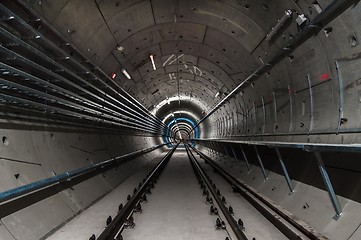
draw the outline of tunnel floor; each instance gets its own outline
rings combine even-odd
[[[185,149],[178,149],[174,153],[154,188],[148,197],[148,201],[142,203],[142,213],[133,213],[135,225],[134,229],[125,229],[122,233],[123,239],[138,239],[147,240],[153,239],[176,240],[195,239],[199,240],[224,239],[228,236],[227,231],[214,229],[217,216],[209,214],[209,206],[206,202],[193,171]],[[87,239],[94,233],[97,237],[104,230],[106,218],[110,215],[114,217],[120,203],[125,203],[127,195],[131,193],[137,184],[158,162],[166,154],[163,153],[125,181],[113,191],[61,228],[48,238],[52,240],[79,239]],[[265,240],[274,239],[288,239],[279,231],[238,194],[233,192],[231,186],[217,174],[206,164],[201,159],[197,158],[210,177],[217,185],[227,199],[227,203],[233,206],[235,214],[234,219],[242,218],[245,224],[245,233],[249,239]]]
[[[166,240],[173,239],[205,239],[213,240],[220,239],[225,239],[227,236],[224,231],[215,231],[215,218],[209,215],[209,206],[205,203],[205,199],[199,186],[185,150],[177,150],[173,155],[155,187],[153,193],[149,197],[149,202],[143,205],[143,214],[134,216],[136,225],[135,229],[123,231],[123,235],[125,239],[162,239]]]

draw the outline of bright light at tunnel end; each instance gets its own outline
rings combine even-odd
[[[194,121],[186,117],[173,117],[173,119],[166,124],[167,127],[167,131],[164,140],[168,147],[172,147],[173,146],[172,142],[177,141],[184,142],[191,138],[199,138],[199,130]],[[190,144],[194,145],[194,141]],[[191,130],[195,127],[194,131]]]

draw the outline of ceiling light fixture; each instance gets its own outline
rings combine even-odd
[[[219,96],[220,92],[219,91],[215,94],[215,98],[217,98]]]
[[[111,72],[111,79],[115,79],[117,75],[117,74],[113,72],[112,74]]]
[[[154,72],[156,70],[156,66],[154,60],[154,55],[152,54],[151,53],[150,57],[152,64]]]
[[[123,68],[121,71],[125,76],[126,78],[130,80],[131,78],[131,77],[127,71]]]
[[[125,48],[119,45],[117,45],[116,48],[118,51],[123,51],[124,49]]]

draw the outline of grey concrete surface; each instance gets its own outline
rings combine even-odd
[[[112,157],[118,156],[146,147],[146,138],[141,137],[135,138],[128,136],[110,135],[88,132],[51,131],[47,131],[45,127],[42,131],[33,129],[29,126],[24,125],[24,129],[0,129],[0,136],[7,136],[7,145],[0,143],[0,192],[10,189],[58,174],[94,163],[106,160]],[[158,150],[132,160],[104,173],[59,192],[50,191],[55,195],[16,211],[9,215],[1,215],[1,240],[10,240],[14,238],[18,240],[37,240],[43,237],[91,205],[100,198],[109,192],[156,156],[160,154],[162,150]],[[3,205],[7,209],[16,208]],[[126,145],[129,141],[133,145]],[[16,174],[20,175],[16,178]]]

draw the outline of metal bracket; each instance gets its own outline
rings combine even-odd
[[[322,160],[321,154],[318,152],[314,152],[321,175],[324,182],[329,195],[331,201],[333,206],[336,213],[336,215],[332,218],[335,220],[336,220],[342,215],[342,211],[337,195],[336,195],[331,182],[324,164]]]
[[[265,170],[262,160],[260,156],[256,145],[254,145],[254,147],[259,163],[261,167],[262,172],[265,180],[269,179],[268,178],[268,177]]]
[[[280,164],[284,173],[285,178],[287,183],[290,190],[290,194],[292,194],[294,191],[294,187],[288,173],[287,169],[283,160],[280,152],[278,148],[275,148]]]
[[[251,171],[250,165],[248,161],[247,157],[243,149],[242,145],[240,145],[240,146],[242,153],[243,156],[247,167],[248,169],[248,173],[247,171],[248,175]]]

